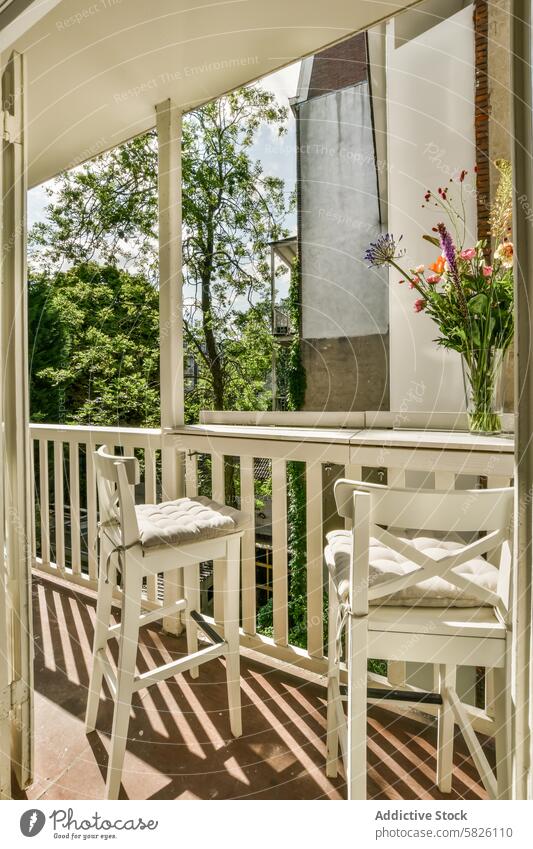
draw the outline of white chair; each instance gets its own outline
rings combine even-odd
[[[140,481],[137,458],[115,456],[103,445],[94,455],[97,478],[100,516],[100,538],[99,581],[93,652],[93,662],[86,713],[86,732],[94,731],[103,678],[108,684],[115,702],[106,785],[106,799],[118,799],[127,738],[132,693],[187,670],[197,678],[199,664],[225,655],[231,732],[236,738],[242,734],[241,712],[239,646],[239,597],[240,543],[243,527],[243,515],[238,511],[203,498],[184,498],[155,505],[134,505],[133,486]],[[135,674],[139,627],[181,611],[185,621],[188,655],[142,674]],[[209,560],[224,561],[215,568],[224,568],[223,582],[224,638],[199,613],[199,563]],[[178,569],[183,572],[184,597],[170,606],[145,613],[141,612],[143,578]],[[120,625],[110,625],[113,590],[117,583],[117,569],[121,573],[122,609]],[[119,656],[116,676],[107,657],[107,641],[112,638],[119,638]],[[202,629],[212,644],[198,650],[198,628]]]
[[[379,698],[438,704],[437,785],[442,792],[452,791],[454,723],[458,724],[487,791],[492,798],[510,797],[510,753],[509,680],[511,551],[510,536],[513,506],[513,488],[446,492],[399,490],[340,479],[334,489],[339,516],[351,521],[351,529],[329,533],[325,556],[329,574],[328,693],[327,722],[327,775],[337,775],[339,745],[345,766],[348,799],[367,799],[367,700]],[[482,666],[493,673],[496,777],[489,764],[456,689],[456,666]],[[438,688],[428,694],[407,686],[404,691],[367,690],[367,658],[437,664]],[[340,682],[341,637],[346,636],[347,713],[345,717]],[[412,533],[424,531],[423,538]]]

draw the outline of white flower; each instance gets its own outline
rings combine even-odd
[[[494,252],[494,257],[499,260],[504,268],[512,268],[513,265],[514,249],[512,242],[507,241],[500,244]]]

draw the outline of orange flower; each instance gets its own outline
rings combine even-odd
[[[434,263],[428,267],[437,274],[441,275],[444,271],[446,262],[445,257],[441,255],[438,258],[435,263]]]

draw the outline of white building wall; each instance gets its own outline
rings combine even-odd
[[[396,47],[394,41],[394,20],[387,27],[387,96],[389,187],[388,230],[397,237],[403,234],[402,244],[408,251],[404,262],[410,266],[432,263],[439,252],[421,238],[443,217],[437,208],[422,208],[424,190],[449,184],[449,177],[465,167],[473,179],[475,160],[474,121],[474,37],[471,5],[411,41]],[[438,334],[435,325],[424,313],[415,314],[412,307],[417,293],[397,284],[399,275],[394,271],[390,276],[390,393],[392,410],[407,409],[455,411],[464,409],[464,394],[459,354],[439,348],[434,341]],[[476,204],[474,192],[467,187],[466,206],[470,245],[476,242]]]
[[[388,329],[388,299],[386,274],[369,268],[363,258],[367,244],[375,239],[380,230],[371,110],[368,83],[362,83],[320,96],[299,104],[300,141],[302,308],[302,332],[305,339],[335,339],[341,337],[359,337],[386,333]]]

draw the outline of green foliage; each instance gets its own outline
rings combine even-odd
[[[31,275],[29,283],[29,335],[31,380],[30,399],[32,420],[72,424],[157,426],[159,419],[158,294],[151,282],[141,275],[133,275],[113,267],[87,263],[50,276],[45,273]]]
[[[289,590],[289,616],[290,640],[294,645],[306,646],[307,624],[307,582],[306,517],[306,489],[305,464],[294,461],[287,463],[288,508],[288,547],[290,567]],[[289,349],[287,368],[287,394],[289,410],[297,410],[301,408],[305,398],[306,376],[301,357],[301,301],[299,261],[297,257],[292,264],[288,303],[290,323],[295,332]]]
[[[186,350],[195,356],[198,367],[197,385],[186,394],[186,420],[191,423],[199,421],[199,411],[207,409],[254,410],[268,409],[270,404],[270,392],[266,379],[271,369],[273,341],[269,319],[269,304],[262,303],[250,307],[244,312],[234,311],[231,322],[227,324],[224,336],[220,335],[220,370],[223,390],[222,407],[215,402],[214,377],[208,359],[204,356],[202,344],[202,327],[197,327],[194,331],[197,335],[197,345],[191,347],[190,336],[185,339]]]
[[[289,316],[291,325],[296,331],[290,346],[286,366],[287,393],[289,409],[296,410],[301,409],[305,400],[306,380],[306,373],[302,362],[301,349],[300,317],[301,309],[300,272],[299,259],[295,258],[291,272],[291,277],[288,302]]]
[[[305,647],[307,634],[307,565],[306,542],[306,488],[305,463],[293,461],[287,464],[288,504],[288,551],[290,567],[289,580],[289,641],[295,645]]]

